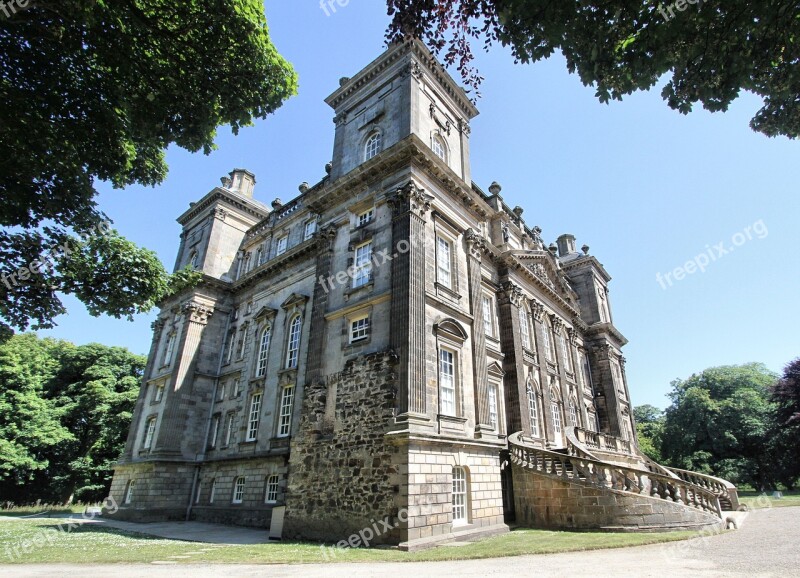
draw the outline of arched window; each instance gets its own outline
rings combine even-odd
[[[434,154],[446,162],[446,146],[442,137],[438,135],[433,135],[432,140],[431,147]]]
[[[236,478],[234,485],[232,500],[232,504],[240,504],[243,502],[245,486],[245,478],[242,476]]]
[[[194,269],[197,269],[199,264],[199,256],[197,251],[193,250],[190,256],[189,261],[190,266]]]
[[[265,487],[265,504],[274,504],[278,501],[279,480],[279,476],[275,475],[271,475],[266,478]]]
[[[254,267],[257,267],[261,265],[263,261],[263,248],[259,247],[256,252],[255,262]]]
[[[557,436],[562,434],[562,424],[560,408],[558,402],[552,400],[551,405],[551,412],[554,432]]]
[[[569,402],[569,411],[571,423],[572,426],[578,427],[580,424],[576,405],[575,400],[571,398]]]
[[[570,353],[567,336],[563,332],[559,332],[559,340],[563,361],[564,366],[567,371],[571,371],[571,366],[572,366]]]
[[[520,327],[521,335],[521,339],[523,347],[530,350],[531,348],[530,328],[529,323],[528,316],[523,305],[518,310]]]
[[[216,491],[217,483],[216,479],[212,479],[211,484],[209,495],[209,504],[213,504],[214,503]]]
[[[268,353],[271,337],[271,327],[267,326],[261,333],[257,363],[256,376],[259,377],[263,377],[266,373]]]
[[[547,359],[553,362],[555,357],[554,353],[552,331],[552,327],[548,319],[543,325],[543,342]]]
[[[286,368],[290,369],[297,368],[299,359],[300,341],[301,337],[302,317],[298,315],[291,320],[287,347]]]
[[[129,504],[132,502],[134,494],[135,480],[130,480],[127,484],[125,491],[123,502],[125,504]]]
[[[468,523],[468,481],[466,469],[462,467],[454,467],[452,471],[452,499],[453,525],[459,525]]]
[[[381,133],[376,131],[368,137],[365,147],[365,162],[371,159],[381,152],[382,144],[382,137]]]
[[[527,392],[529,415],[531,426],[531,433],[533,437],[540,437],[539,420],[539,416],[536,393],[529,383],[527,387]]]

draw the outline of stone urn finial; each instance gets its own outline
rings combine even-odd
[[[306,193],[309,189],[310,188],[309,183],[304,181],[300,184],[298,188],[301,194],[302,194]]]
[[[501,185],[495,181],[490,185],[489,190],[492,195],[499,195],[502,189]]]
[[[327,162],[329,163],[326,163],[325,168],[326,174],[330,175],[332,171],[333,165],[331,162]]]
[[[586,256],[588,256],[590,248],[587,244],[584,244],[581,248],[581,249]]]
[[[276,199],[272,201],[271,205],[274,211],[279,209],[283,206],[283,202],[278,198],[276,198]]]

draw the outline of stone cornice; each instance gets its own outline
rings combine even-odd
[[[562,264],[562,269],[566,272],[577,268],[582,265],[591,264],[594,268],[601,276],[607,284],[612,278],[601,263],[593,256],[584,256],[569,262]]]
[[[393,44],[389,49],[368,65],[354,77],[345,82],[342,86],[329,96],[325,101],[332,108],[337,109],[351,96],[364,86],[374,81],[376,77],[388,68],[408,55],[413,55],[407,73],[417,76],[421,73],[427,72],[438,84],[459,108],[460,112],[470,119],[474,118],[479,112],[465,92],[452,78],[422,42],[417,40]],[[419,69],[424,65],[424,72]]]
[[[177,222],[184,226],[208,209],[217,201],[222,201],[260,220],[265,218],[269,214],[269,210],[259,202],[253,200],[231,192],[219,187],[218,186],[199,201],[193,205],[185,212],[177,218]]]
[[[271,260],[252,270],[232,284],[232,290],[238,291],[255,283],[256,281],[268,276],[277,271],[284,270],[289,264],[315,252],[319,248],[325,243],[317,234],[312,238],[294,247],[279,257]]]
[[[584,334],[588,338],[610,338],[614,345],[620,348],[628,343],[628,340],[610,323],[595,323],[588,327]]]

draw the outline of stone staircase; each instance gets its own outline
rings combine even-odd
[[[694,529],[725,526],[723,510],[739,508],[736,488],[729,482],[694,472],[666,468],[641,455],[629,441],[577,428],[567,432],[567,447],[559,450],[550,450],[539,447],[519,433],[509,436],[509,448],[513,472],[515,505],[519,522],[536,527],[580,529],[603,529],[625,531],[660,531],[676,529]]]

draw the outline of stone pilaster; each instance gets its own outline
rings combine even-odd
[[[316,271],[311,320],[306,377],[308,383],[314,383],[322,380],[322,362],[325,351],[325,316],[332,287],[328,280],[332,273],[331,267],[334,245],[338,229],[335,225],[331,225],[318,232],[318,250],[316,262]]]
[[[393,243],[398,255],[392,262],[391,341],[391,345],[399,358],[397,373],[398,393],[396,421],[403,422],[415,419],[428,420],[426,399],[425,350],[425,222],[424,216],[430,209],[430,203],[434,199],[411,182],[394,192],[389,201],[393,210],[393,223],[392,227]]]
[[[465,238],[467,245],[467,252],[470,304],[473,318],[472,335],[476,432],[479,437],[483,434],[494,433],[490,424],[488,394],[488,375],[486,351],[486,341],[483,304],[482,275],[481,268],[482,256],[486,246],[485,240],[471,229],[465,232]]]
[[[520,337],[519,308],[523,306],[524,298],[521,288],[512,282],[505,282],[498,294],[499,299],[500,329],[502,348],[506,356],[504,366],[506,372],[505,381],[506,421],[508,434],[523,430],[527,435],[530,431],[530,419],[527,411],[521,411],[521,402],[527,403],[527,397],[523,348]]]
[[[214,310],[202,303],[191,301],[184,305],[183,312],[185,317],[180,338],[175,350],[175,368],[164,395],[164,408],[154,449],[151,455],[163,457],[181,457],[183,453],[181,443],[186,434],[185,430],[187,407],[185,402],[191,394],[193,377],[202,335]],[[205,440],[201,440],[200,444],[205,444]]]
[[[137,434],[140,430],[140,425],[143,415],[148,388],[146,385],[148,378],[153,375],[156,362],[158,355],[158,348],[161,341],[163,330],[165,324],[164,319],[159,317],[151,325],[153,332],[153,337],[146,367],[145,366],[144,376],[135,406],[131,423],[126,440],[126,445],[120,460],[123,463],[132,459]]]

